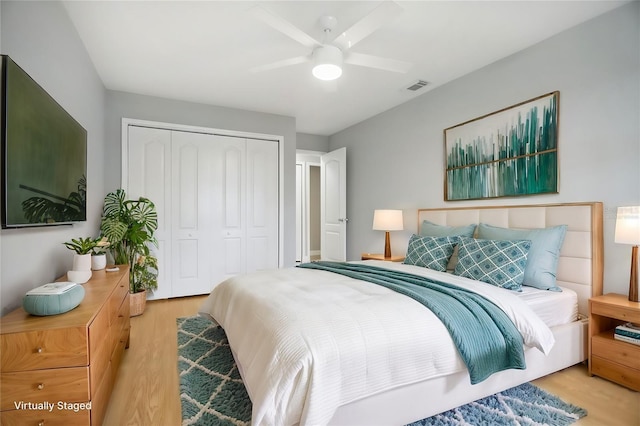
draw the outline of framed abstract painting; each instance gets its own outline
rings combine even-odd
[[[558,112],[559,92],[555,91],[445,129],[444,134],[446,170],[445,174],[444,201],[464,200],[520,196],[558,192]]]

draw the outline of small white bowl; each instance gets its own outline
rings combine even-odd
[[[91,277],[92,276],[92,272],[91,270],[85,271],[81,271],[69,270],[67,273],[67,277],[68,281],[74,282],[78,284],[83,284],[87,282]]]

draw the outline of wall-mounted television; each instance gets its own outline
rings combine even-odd
[[[12,228],[67,224],[86,220],[87,131],[52,98],[47,92],[7,55],[1,55],[0,95],[2,111],[0,118],[1,122],[2,182],[2,199],[1,214],[2,228]]]

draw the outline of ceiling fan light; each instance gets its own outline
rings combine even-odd
[[[331,64],[322,64],[314,66],[312,71],[313,75],[317,78],[321,80],[327,81],[334,80],[340,77],[342,73],[342,69],[339,66]]]
[[[327,81],[339,78],[342,74],[342,53],[338,47],[327,45],[326,46],[322,46],[315,49],[313,55],[313,61],[314,65],[311,73],[318,79]]]

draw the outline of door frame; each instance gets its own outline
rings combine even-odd
[[[321,167],[321,156],[327,152],[310,150],[296,149],[296,165],[302,165],[302,212],[302,224],[300,232],[302,233],[302,251],[301,262],[309,262],[311,254],[310,249],[310,216],[311,212],[310,203],[310,181],[309,176],[311,167]],[[298,156],[307,158],[299,161]]]
[[[123,117],[121,121],[121,188],[128,192],[127,184],[128,180],[128,126],[134,126],[156,128],[160,129],[191,132],[233,137],[264,140],[274,142],[278,144],[278,239],[278,265],[281,269],[284,265],[284,180],[284,136],[259,133],[214,128],[137,119]]]

